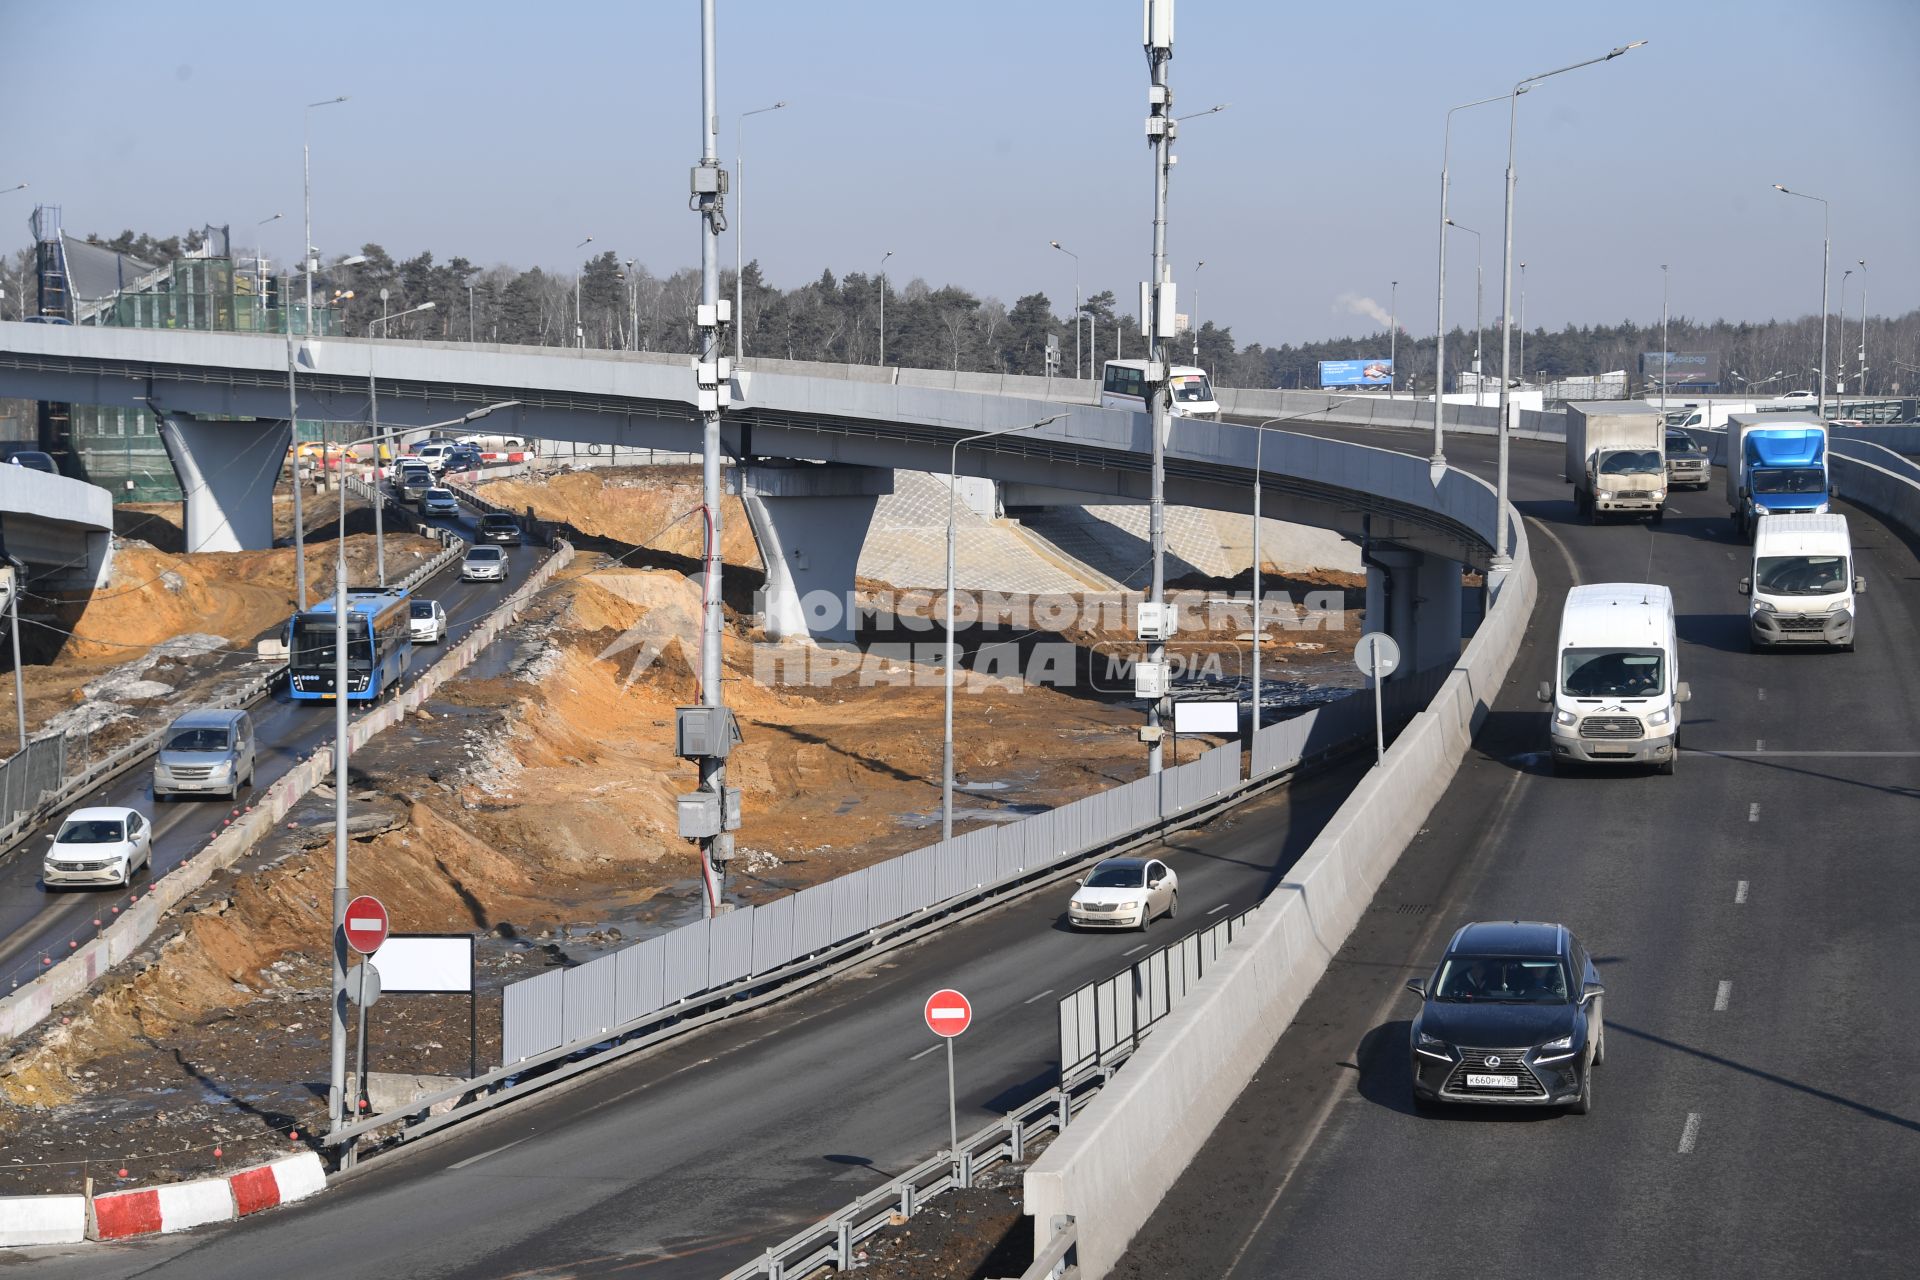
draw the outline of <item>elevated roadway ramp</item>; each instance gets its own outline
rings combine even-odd
[[[63,592],[92,590],[106,581],[112,564],[113,498],[107,490],[81,481],[20,466],[0,465],[0,548],[26,564],[27,583],[31,589]]]

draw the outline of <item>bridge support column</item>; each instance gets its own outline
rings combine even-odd
[[[1375,542],[1362,555],[1367,566],[1366,629],[1385,632],[1396,641],[1401,651],[1401,662],[1390,679],[1399,679],[1436,666],[1450,665],[1458,659],[1462,616],[1461,565],[1457,561],[1389,544]]]
[[[764,604],[765,629],[773,638],[806,637],[817,642],[851,642],[854,638],[852,603],[858,561],[879,496],[893,492],[890,470],[839,464],[787,464],[760,462],[741,467],[741,496],[766,569]]]
[[[158,415],[160,435],[185,493],[185,544],[188,551],[225,552],[268,549],[274,544],[273,495],[292,440],[290,423],[266,421],[206,421],[178,412],[162,412]]]

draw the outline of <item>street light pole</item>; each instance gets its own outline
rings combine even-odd
[[[1449,218],[1447,225],[1474,235],[1476,240],[1476,280],[1475,339],[1472,363],[1475,378],[1476,408],[1483,404],[1483,389],[1484,383],[1482,350],[1483,264],[1481,249],[1482,237],[1480,232]]]
[[[1504,242],[1502,266],[1502,383],[1499,400],[1497,495],[1496,500],[1496,538],[1487,576],[1489,586],[1497,589],[1513,565],[1508,549],[1509,462],[1511,427],[1511,372],[1510,368],[1512,319],[1513,215],[1517,129],[1517,102],[1523,87],[1530,87],[1545,79],[1590,65],[1607,62],[1647,43],[1644,39],[1612,49],[1605,54],[1516,82],[1509,96],[1509,140],[1504,199]]]
[[[1152,456],[1150,501],[1151,587],[1149,602],[1160,621],[1148,643],[1147,666],[1161,677],[1166,675],[1165,646],[1165,444],[1170,425],[1170,339],[1174,336],[1175,288],[1166,259],[1166,229],[1169,179],[1173,158],[1171,146],[1178,124],[1172,113],[1173,96],[1169,81],[1169,65],[1173,55],[1174,0],[1146,0],[1144,48],[1150,71],[1149,114],[1145,131],[1153,154],[1154,198],[1151,281],[1147,289],[1149,348],[1146,388],[1149,396]],[[1148,773],[1160,773],[1163,767],[1162,712],[1165,696],[1149,699],[1144,735],[1148,741]]]
[[[1080,277],[1080,267],[1078,255],[1065,247],[1058,240],[1052,240],[1049,245],[1075,259],[1075,305],[1074,314],[1076,353],[1075,379],[1082,377],[1085,369],[1081,344],[1082,311]]]
[[[744,232],[744,120],[750,116],[783,109],[788,105],[784,100],[769,106],[744,112],[738,116],[736,126],[736,167],[733,184],[735,197],[734,216],[733,220],[736,245],[736,293],[733,322],[736,361],[744,357],[744,299],[743,282],[744,260],[743,242]]]
[[[885,367],[885,342],[886,338],[885,317],[885,306],[887,290],[887,282],[885,268],[886,261],[894,255],[894,251],[888,250],[883,255],[877,272],[879,288],[879,329],[878,336],[879,366]]]
[[[373,441],[373,499],[376,539],[377,583],[383,590],[387,585],[384,545],[383,513],[385,497],[380,484],[384,469],[381,465],[381,452],[386,444],[378,419],[377,394],[374,365],[374,348],[370,345],[368,354],[370,430]],[[386,335],[385,326],[393,319],[436,308],[433,300],[390,316],[385,314],[389,291],[382,287],[381,296],[383,315],[368,324],[368,339]],[[344,454],[342,460],[342,483],[344,488]]]
[[[1525,346],[1528,328],[1525,324],[1526,278],[1527,262],[1523,260],[1519,263],[1520,279],[1519,322],[1520,331],[1519,340],[1518,367],[1516,373],[1516,378],[1521,387],[1525,386]]]
[[[1866,357],[1867,327],[1867,290],[1866,259],[1858,259],[1857,264],[1861,270],[1863,280],[1861,304],[1860,342],[1857,353],[1858,361],[1857,394],[1864,398],[1867,393],[1866,381],[1868,368]]]
[[[1060,412],[1036,422],[969,435],[956,440],[950,450],[949,491],[946,538],[945,607],[945,660],[942,771],[942,841],[952,839],[954,774],[954,733],[953,729],[955,673],[960,657],[955,632],[956,551],[957,535],[957,454],[960,447],[985,439],[1044,426],[1066,415]]]
[[[1190,320],[1192,343],[1193,364],[1198,368],[1200,364],[1198,339],[1199,337],[1198,274],[1205,264],[1205,260],[1198,260],[1196,264],[1194,280],[1193,299]]]
[[[584,272],[582,267],[576,267],[575,302],[576,342],[578,349],[585,349],[585,338],[581,312],[581,283]],[[589,235],[575,247],[575,251],[593,242],[594,237]]]
[[[1844,269],[1840,294],[1838,313],[1841,318],[1843,330],[1842,339],[1844,344],[1845,295],[1848,281],[1852,273],[1852,269]],[[1844,396],[1844,375],[1836,383],[1837,393]],[[1840,362],[1840,367],[1844,371],[1845,363],[1844,356]]]
[[[11,572],[12,582],[8,600],[18,741],[18,751],[25,752],[28,746],[24,681],[19,640],[18,619],[18,602],[25,585],[27,569],[25,562],[9,555],[7,559]]]
[[[1449,108],[1446,115],[1443,136],[1437,288],[1436,371],[1434,417],[1434,451],[1430,461],[1431,480],[1437,486],[1446,466],[1443,431],[1443,398],[1445,393],[1446,295],[1446,229],[1451,223],[1448,213],[1451,122],[1454,112],[1503,100],[1507,95],[1495,95]]]
[[[311,336],[313,307],[312,284],[314,272],[313,253],[313,235],[311,227],[310,140],[310,114],[313,109],[343,103],[348,100],[344,95],[335,98],[307,104],[303,110],[303,237],[301,259],[303,273],[305,277],[305,332]]]
[[[1669,284],[1670,276],[1668,264],[1662,263],[1663,280],[1661,380],[1660,385],[1660,407],[1663,423],[1667,409],[1667,386],[1671,362],[1671,354],[1668,332],[1669,310]]]
[[[1830,365],[1828,357],[1828,289],[1830,277],[1830,204],[1825,198],[1789,189],[1777,182],[1773,188],[1788,195],[1819,202],[1823,209],[1823,254],[1821,302],[1821,341],[1817,398],[1817,411],[1822,422],[1826,421],[1826,384]]]
[[[295,378],[297,359],[293,336],[291,284],[293,276],[289,273],[284,278],[282,301],[282,316],[286,332],[287,383],[289,398],[289,423],[292,453],[291,474],[293,501],[293,536],[295,555],[295,612],[305,612],[308,602],[304,546],[304,523],[297,410],[297,398]]]
[[[1391,284],[1390,301],[1390,398],[1397,394],[1398,385],[1397,376],[1397,280],[1392,280]]]

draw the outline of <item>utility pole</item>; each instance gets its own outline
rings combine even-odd
[[[1522,388],[1525,384],[1525,350],[1527,331],[1525,323],[1526,279],[1526,261],[1522,259],[1519,263],[1520,281],[1519,318],[1518,367],[1516,373],[1516,381]]]
[[[282,296],[282,317],[286,327],[287,382],[289,397],[289,423],[292,453],[291,473],[293,501],[293,535],[295,555],[295,612],[304,612],[307,607],[307,583],[304,548],[304,523],[299,444],[295,374],[297,359],[293,336],[292,313],[292,275],[284,276]]]
[[[1867,278],[1866,271],[1867,263],[1865,259],[1859,259],[1856,264],[1860,267],[1863,278],[1861,306],[1860,341],[1857,354],[1858,362],[1857,394],[1863,397],[1867,394],[1866,378],[1867,374],[1866,349],[1867,337]]]
[[[331,1008],[331,1061],[329,1097],[330,1128],[335,1132],[346,1124],[346,978],[347,950],[345,918],[349,900],[348,880],[349,672],[348,602],[344,516],[344,447],[341,456],[339,525],[336,536],[334,705],[335,709],[335,738],[333,751],[335,803]]]
[[[1397,374],[1397,279],[1390,282],[1390,397],[1398,392]]]
[[[725,756],[731,745],[732,717],[725,707],[723,645],[721,419],[729,397],[730,363],[725,353],[728,328],[733,320],[730,303],[719,300],[718,238],[726,228],[724,205],[728,177],[718,161],[714,0],[702,0],[702,156],[691,177],[692,193],[701,222],[702,301],[696,313],[700,352],[695,361],[698,407],[702,423],[703,504],[706,533],[702,568],[703,606],[700,685],[706,732],[703,752],[697,754],[701,791],[706,792],[709,818],[697,834],[704,887],[703,914],[709,918],[721,912],[724,871],[734,852],[731,831],[737,827],[737,795],[726,787]]]
[[[1170,349],[1175,327],[1175,289],[1166,260],[1166,230],[1169,170],[1173,162],[1171,143],[1177,132],[1168,69],[1173,54],[1174,0],[1145,0],[1144,48],[1150,72],[1149,109],[1145,132],[1153,154],[1154,206],[1151,279],[1142,287],[1141,308],[1150,344],[1146,382],[1150,399],[1152,444],[1150,535],[1152,551],[1151,593],[1140,630],[1148,646],[1145,689],[1136,680],[1136,693],[1145,693],[1148,706],[1143,736],[1148,744],[1149,773],[1159,773],[1163,768],[1162,713],[1168,685],[1165,640],[1172,626],[1165,616],[1165,443],[1170,425]]]
[[[1198,260],[1195,266],[1192,311],[1190,318],[1190,325],[1192,341],[1192,362],[1195,367],[1200,367],[1199,348],[1199,328],[1200,324],[1198,308],[1198,274],[1205,264],[1205,260]]]
[[[885,263],[895,252],[888,249],[884,254],[878,269],[879,298],[878,363],[880,367],[885,367],[885,342],[886,338],[885,319],[885,306],[887,290]]]

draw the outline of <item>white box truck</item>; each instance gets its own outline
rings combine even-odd
[[[1677,639],[1670,589],[1660,584],[1606,583],[1574,587],[1566,596],[1555,654],[1555,679],[1540,683],[1537,697],[1548,706],[1549,762],[1555,772],[1573,764],[1648,764],[1668,775],[1675,769],[1682,704],[1690,700],[1690,687],[1679,679]]]
[[[1651,518],[1654,523],[1662,521],[1667,493],[1664,420],[1657,408],[1637,401],[1569,403],[1566,412],[1566,479],[1575,486],[1575,510],[1592,522],[1614,515]]]
[[[1750,539],[1758,522],[1777,515],[1824,514],[1830,510],[1830,485],[1827,456],[1828,428],[1814,416],[1775,412],[1731,415],[1727,423],[1724,454],[1726,495],[1731,517],[1740,536]]]
[[[1759,522],[1755,533],[1751,574],[1738,582],[1740,593],[1749,596],[1749,640],[1752,650],[1782,645],[1822,644],[1850,652],[1854,646],[1857,607],[1855,598],[1866,590],[1865,578],[1854,575],[1849,531],[1845,516],[1834,514],[1773,515]]]

